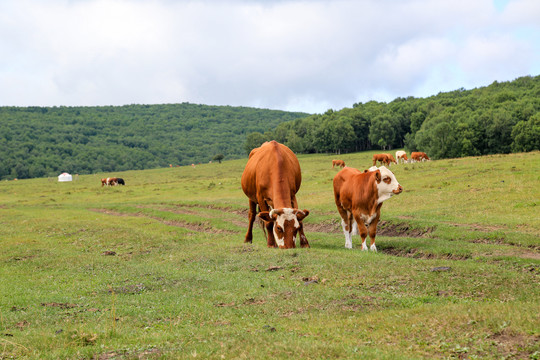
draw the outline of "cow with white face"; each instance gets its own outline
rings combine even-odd
[[[309,213],[309,211],[289,208],[285,208],[281,209],[274,209],[269,212],[260,212],[259,217],[266,222],[273,223],[273,233],[275,241],[279,248],[294,248],[295,246],[297,233],[303,229],[302,221]],[[305,238],[301,239],[301,243],[307,242],[302,230],[299,235]]]
[[[409,159],[408,159],[405,151],[401,150],[397,151],[396,152],[396,159],[398,164],[401,163],[408,163],[409,161]]]
[[[252,243],[252,231],[258,207],[260,211],[258,215],[260,219],[264,221],[267,232],[267,247],[295,248],[296,237],[298,234],[300,247],[310,247],[303,230],[303,219],[309,214],[309,210],[299,210],[296,196],[301,184],[301,172],[298,160],[293,152],[286,146],[275,141],[270,141],[251,151],[241,179],[242,188],[249,200],[248,229],[245,238],[245,242]]]
[[[335,202],[339,213],[342,219],[342,225],[345,237],[345,248],[352,248],[352,235],[359,232],[362,240],[362,250],[368,250],[365,240],[368,234],[371,240],[370,250],[377,251],[375,244],[376,231],[380,216],[380,210],[384,201],[395,195],[399,194],[404,190],[398,182],[394,174],[390,170],[383,166],[379,168],[375,166],[363,172],[353,168],[344,168],[335,176],[333,181]]]

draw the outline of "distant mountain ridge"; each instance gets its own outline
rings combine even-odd
[[[83,174],[155,168],[208,162],[221,153],[227,160],[247,156],[244,147],[246,135],[252,132],[264,132],[274,128],[281,123],[309,116],[305,113],[242,107],[214,106],[184,103],[180,104],[78,107],[0,107],[0,179],[27,178],[54,176],[64,172]]]

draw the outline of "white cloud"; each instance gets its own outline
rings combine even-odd
[[[427,96],[461,87],[474,87],[540,73],[539,2],[535,0],[511,0],[504,7],[489,1],[430,1],[426,0],[314,1],[223,1],[51,0],[46,3],[36,0],[7,0],[0,3],[0,44],[3,56],[0,60],[0,105],[101,105],[110,104],[192,102],[208,104],[227,104],[323,113],[328,108],[339,109],[357,102],[370,100],[389,101],[398,96]]]

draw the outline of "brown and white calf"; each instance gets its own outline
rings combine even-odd
[[[360,233],[362,241],[362,250],[368,250],[365,240],[368,234],[371,240],[370,250],[376,251],[375,241],[377,226],[380,216],[380,212],[383,202],[393,196],[401,193],[403,189],[391,171],[382,165],[380,168],[373,167],[363,172],[353,168],[345,168],[335,175],[333,182],[335,202],[339,213],[342,219],[342,226],[345,237],[345,248],[352,248],[352,235]]]
[[[253,225],[257,212],[257,205],[259,209],[259,218],[265,222],[265,226],[268,232],[267,237],[267,247],[295,248],[296,236],[299,235],[301,247],[310,247],[304,233],[302,220],[309,214],[309,210],[298,210],[296,196],[301,184],[301,172],[298,160],[293,152],[287,147],[275,141],[270,141],[251,151],[241,179],[242,188],[249,200],[249,219],[248,230],[245,237],[245,242],[252,242],[252,233]]]
[[[408,163],[409,161],[408,159],[405,151],[399,150],[401,151],[396,151],[396,157],[397,163]]]

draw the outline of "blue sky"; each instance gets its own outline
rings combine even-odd
[[[3,0],[0,7],[0,106],[79,106],[170,103],[188,102],[213,105],[246,106],[317,113],[349,107],[358,102],[390,101],[398,97],[424,97],[461,88],[469,89],[528,75],[540,75],[540,4],[539,0],[365,0],[316,0],[312,1],[278,0],[151,0]]]

